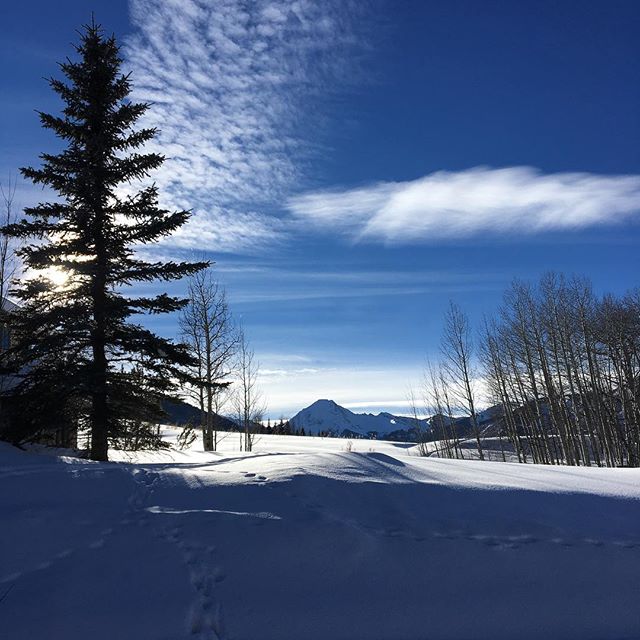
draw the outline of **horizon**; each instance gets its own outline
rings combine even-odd
[[[187,228],[149,251],[155,258],[204,256],[216,262],[214,270],[261,363],[261,382],[271,420],[292,415],[322,397],[356,412],[409,414],[408,390],[419,385],[426,359],[437,357],[443,314],[451,299],[462,306],[476,325],[485,314],[496,313],[504,289],[515,278],[535,281],[548,270],[588,276],[598,294],[623,292],[637,286],[640,192],[640,88],[638,84],[640,4],[592,2],[538,3],[393,3],[385,1],[300,3],[297,13],[283,0],[256,3],[245,16],[219,1],[158,6],[143,0],[117,1],[95,9],[96,20],[117,37],[134,86],[134,99],[153,101],[147,122],[162,129],[153,147],[167,154],[167,162],[155,176],[165,205],[195,210]],[[59,143],[40,127],[35,109],[57,113],[60,106],[42,77],[58,74],[56,63],[72,53],[69,44],[91,13],[80,0],[63,0],[52,7],[42,1],[6,7],[6,34],[0,47],[7,65],[3,86],[0,183],[23,166],[38,166],[38,154],[55,150]],[[15,203],[21,207],[44,198],[42,191],[20,180]],[[176,316],[146,319],[147,326],[169,337],[176,336]],[[142,288],[142,292],[185,293],[186,283]]]

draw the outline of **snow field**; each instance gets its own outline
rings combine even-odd
[[[633,469],[593,469],[418,458],[407,444],[354,440],[352,453],[345,451],[345,440],[287,436],[260,436],[253,453],[239,452],[237,433],[224,438],[218,453],[203,453],[196,442],[191,450],[112,454],[125,462],[93,463],[73,458],[36,455],[0,445],[0,635],[8,640],[28,638],[284,639],[538,638],[628,638],[640,636],[640,615],[637,607],[640,579],[640,471]],[[167,429],[166,439],[173,440],[178,432]]]

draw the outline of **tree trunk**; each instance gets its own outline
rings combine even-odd
[[[107,382],[106,378],[107,364],[103,332],[100,323],[96,322],[97,326],[94,334],[92,347],[93,353],[94,377],[91,398],[92,407],[91,414],[91,451],[90,456],[92,460],[108,461],[108,426],[107,403]]]

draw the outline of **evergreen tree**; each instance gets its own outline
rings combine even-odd
[[[190,212],[161,209],[155,184],[125,195],[123,187],[145,178],[165,161],[162,155],[137,151],[155,136],[155,129],[133,127],[150,105],[130,102],[130,76],[122,74],[120,52],[114,37],[105,37],[97,24],[84,27],[77,50],[79,61],[68,60],[59,66],[67,80],[51,79],[49,84],[65,103],[61,116],[40,113],[41,124],[67,143],[60,154],[41,154],[42,167],[21,169],[23,176],[56,191],[60,199],[25,209],[26,219],[4,228],[6,236],[33,240],[20,251],[25,264],[36,276],[23,281],[15,293],[24,305],[15,315],[13,329],[16,342],[10,353],[14,368],[20,372],[20,382],[13,392],[14,399],[39,397],[37,422],[44,425],[48,419],[37,389],[48,390],[46,398],[65,398],[75,410],[85,402],[83,419],[91,432],[91,458],[106,461],[109,439],[118,437],[120,425],[141,417],[154,423],[159,414],[159,396],[173,391],[180,367],[189,364],[189,356],[183,346],[159,337],[130,319],[134,314],[175,312],[187,301],[161,294],[154,297],[125,296],[125,287],[137,282],[169,281],[190,275],[205,267],[206,263],[148,262],[136,255],[135,248],[167,236],[186,222]],[[63,274],[65,283],[55,285],[50,274]],[[139,384],[141,366],[145,373],[145,384]]]

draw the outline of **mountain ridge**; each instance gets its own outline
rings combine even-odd
[[[303,409],[290,419],[290,424],[297,429],[304,429],[306,433],[342,436],[371,437],[388,437],[394,434],[409,434],[417,428],[429,429],[429,421],[410,417],[396,415],[386,412],[381,412],[377,414],[367,413],[355,413],[329,399],[319,399]]]

